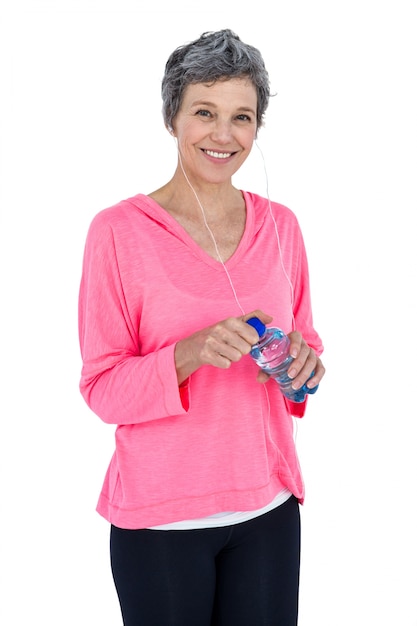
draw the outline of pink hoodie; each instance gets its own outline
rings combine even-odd
[[[116,444],[96,510],[115,526],[132,529],[211,515],[218,512],[258,509],[268,503],[285,486],[302,502],[304,489],[294,444],[291,414],[302,417],[306,406],[286,402],[274,380],[264,385],[256,382],[257,367],[249,355],[225,370],[204,365],[178,388],[173,352],[177,341],[199,329],[225,318],[241,314],[222,264],[206,254],[167,212],[149,197],[140,194],[99,213],[92,221],[87,237],[79,299],[79,330],[83,364],[80,389],[89,407],[106,423],[116,424]],[[247,209],[245,233],[234,255],[225,263],[239,301],[246,313],[259,308],[274,316],[273,324],[289,333],[292,325],[290,287],[282,266],[278,243],[266,198],[243,191]],[[283,205],[270,203],[279,231],[282,261],[293,286],[295,326],[318,355],[322,352],[321,340],[313,328],[307,262],[302,236],[295,215]]]

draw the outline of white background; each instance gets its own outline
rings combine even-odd
[[[302,509],[303,537],[300,626],[417,626],[416,403],[416,254],[415,233],[417,154],[416,22],[411,1],[277,1],[272,3],[178,2],[110,0],[13,0],[1,3],[0,46],[1,78],[1,433],[1,623],[8,626],[39,623],[43,626],[120,626],[121,622],[108,559],[108,525],[94,509],[113,446],[113,427],[104,425],[84,404],[78,391],[80,365],[77,330],[77,299],[84,242],[90,219],[101,209],[138,192],[148,193],[168,180],[175,166],[175,146],[161,123],[160,83],[166,59],[173,49],[206,31],[229,27],[262,51],[275,93],[258,140],[266,159],[271,197],[291,207],[301,222],[309,257],[316,326],[325,344],[327,375],[299,426],[298,443],[308,496]],[[263,166],[257,149],[234,181],[238,186],[266,195]]]

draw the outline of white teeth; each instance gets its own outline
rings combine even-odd
[[[215,158],[224,159],[230,157],[232,153],[220,153],[213,151],[209,150],[205,150],[206,154]]]

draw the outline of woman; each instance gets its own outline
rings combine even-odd
[[[293,439],[292,416],[303,416],[306,403],[294,404],[284,398],[275,382],[260,372],[248,353],[259,336],[246,320],[255,315],[266,324],[273,322],[289,333],[294,360],[291,373],[294,388],[302,386],[315,371],[308,384],[312,388],[323,378],[322,345],[312,323],[307,262],[302,237],[296,218],[288,208],[232,186],[232,177],[250,154],[270,97],[268,75],[259,51],[241,41],[232,31],[211,32],[174,51],[168,60],[162,84],[164,122],[177,143],[178,165],[171,180],[153,193],[136,196],[100,212],[93,220],[87,237],[80,293],[80,337],[83,365],[80,389],[88,405],[103,421],[116,425],[116,444],[96,510],[111,523],[111,564],[125,626],[295,625],[297,621],[299,567],[299,503],[303,501],[304,489]]]

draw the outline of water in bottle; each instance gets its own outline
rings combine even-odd
[[[290,341],[288,337],[281,329],[274,327],[266,327],[258,318],[254,317],[246,321],[258,332],[259,340],[252,348],[250,354],[261,369],[277,381],[282,392],[285,397],[294,402],[304,402],[306,394],[313,394],[318,390],[318,385],[310,389],[304,384],[300,389],[294,390],[292,387],[292,380],[288,375],[288,370],[291,363],[294,359],[289,353]],[[314,375],[313,371],[310,378]]]

